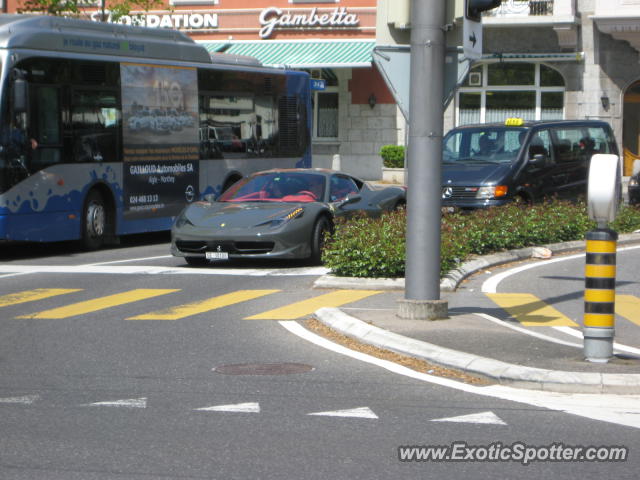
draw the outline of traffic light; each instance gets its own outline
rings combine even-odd
[[[465,17],[472,21],[479,22],[481,21],[481,13],[484,11],[499,7],[502,2],[501,0],[465,0]]]

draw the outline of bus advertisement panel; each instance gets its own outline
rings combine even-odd
[[[133,220],[162,216],[176,216],[184,206],[185,202],[190,203],[199,197],[198,167],[199,149],[197,71],[193,68],[121,63],[122,94],[124,182],[124,219]]]

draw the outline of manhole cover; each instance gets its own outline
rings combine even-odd
[[[213,371],[223,374],[230,375],[280,375],[304,373],[314,370],[314,367],[305,364],[293,363],[258,363],[252,364],[238,364],[222,365],[214,368]]]

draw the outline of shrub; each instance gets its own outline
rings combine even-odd
[[[395,145],[386,145],[381,148],[379,153],[383,159],[383,163],[384,167],[389,168],[404,168],[405,146]]]
[[[514,204],[463,214],[451,214],[443,216],[441,226],[441,277],[473,255],[480,255],[503,250],[558,242],[584,239],[586,232],[595,228],[595,224],[588,218],[586,204],[554,200],[528,207]],[[365,217],[337,221],[334,235],[327,243],[323,255],[323,261],[336,275],[358,277],[404,277],[406,222],[405,209],[383,215],[379,220]],[[622,207],[611,227],[619,233],[626,233],[640,229],[640,207]]]

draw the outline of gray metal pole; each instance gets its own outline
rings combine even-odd
[[[410,112],[408,159],[407,250],[405,282],[405,303],[440,303],[440,283],[439,278],[440,262],[441,180],[441,167],[443,127],[443,105],[445,46],[445,18],[446,2],[442,0],[412,0],[411,37]],[[398,316],[411,319],[414,315],[403,313],[402,300]],[[442,308],[439,313],[430,318],[442,318]],[[446,303],[444,309],[446,315]]]

